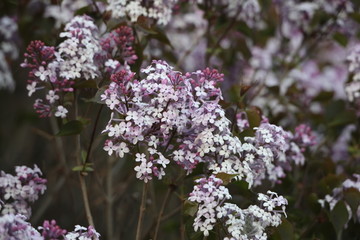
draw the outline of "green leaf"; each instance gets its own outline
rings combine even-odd
[[[259,110],[258,110],[254,108],[252,109],[250,109],[246,110],[246,112],[248,119],[250,127],[251,128],[258,127],[260,125],[261,121],[261,116]]]
[[[185,200],[184,205],[184,213],[189,216],[194,217],[198,209],[198,203],[192,202],[188,200]]]
[[[82,163],[86,163],[85,162],[87,156],[87,152],[84,150],[82,150],[81,153],[81,157]]]
[[[93,6],[90,5],[86,6],[77,10],[75,14],[76,15],[82,15],[90,13],[92,11],[92,7]]]
[[[357,118],[355,114],[355,113],[347,111],[343,111],[342,113],[339,113],[337,117],[327,125],[330,127],[333,127],[341,125],[344,125],[355,122]]]
[[[343,34],[337,32],[337,33],[334,34],[333,39],[341,45],[345,47],[347,46],[348,42],[348,38]]]
[[[158,41],[167,45],[171,47],[172,49],[173,47],[169,39],[163,30],[162,30],[158,28],[157,28],[155,29],[154,29],[156,33],[154,34],[149,34],[150,38],[158,40]]]
[[[80,166],[76,166],[72,168],[72,171],[82,171],[83,169],[83,165],[78,165]]]
[[[277,230],[280,236],[280,239],[285,240],[290,240],[295,239],[294,233],[294,229],[292,225],[287,219],[283,218],[282,221],[282,223],[278,226]]]
[[[342,231],[346,223],[348,222],[349,218],[349,214],[345,204],[343,201],[339,201],[335,206],[333,210],[330,213],[330,220],[334,227],[337,235],[337,239],[341,239]]]
[[[83,129],[83,124],[80,122],[82,121],[74,120],[68,122],[61,127],[59,131],[56,135],[57,136],[65,136],[76,135],[80,133]]]
[[[349,16],[354,20],[359,23],[360,23],[360,13],[356,12],[352,13],[350,13]]]
[[[94,171],[93,166],[92,168],[93,164],[94,163],[87,163],[84,165],[79,165],[72,168],[72,171],[87,172],[89,172]]]
[[[216,177],[222,180],[224,185],[225,185],[229,184],[234,177],[238,176],[238,174],[229,174],[221,172],[214,175],[216,176]]]
[[[87,81],[76,82],[74,85],[74,87],[78,89],[83,88],[98,88],[95,80],[85,80]]]
[[[313,101],[320,101],[320,102],[324,101],[331,100],[334,94],[334,92],[330,91],[324,91],[320,92],[314,99],[313,97]]]
[[[360,193],[357,189],[353,188],[349,188],[344,191],[344,198],[346,202],[350,207],[352,211],[354,217],[355,216],[357,215],[357,210],[360,204]]]

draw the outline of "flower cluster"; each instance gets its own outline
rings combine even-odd
[[[122,66],[127,66],[127,64],[133,64],[137,58],[137,57],[133,48],[134,36],[131,28],[126,26],[121,26],[114,30],[100,40],[100,44],[102,49],[100,56],[98,56],[104,64],[107,72],[111,73],[115,73],[119,71]]]
[[[50,222],[46,220],[44,221],[43,226],[39,227],[40,232],[35,229],[28,221],[27,223],[26,217],[20,214],[15,215],[13,214],[7,214],[0,217],[0,240],[15,240],[19,239],[24,240],[100,240],[100,235],[91,225],[87,228],[77,225],[75,226],[75,230],[66,234],[67,231],[59,227],[54,220]]]
[[[278,226],[281,222],[281,213],[285,214],[285,207],[287,204],[287,200],[273,192],[268,191],[268,195],[262,194],[258,194],[258,199],[261,203],[260,206],[254,205],[249,206],[247,209],[241,209],[235,204],[229,203],[225,203],[226,200],[231,198],[228,189],[222,185],[223,181],[221,179],[217,178],[212,175],[208,178],[203,178],[196,180],[197,184],[190,195],[189,200],[198,204],[198,209],[193,226],[195,231],[200,230],[205,236],[209,236],[209,232],[213,229],[216,223],[223,223],[227,228],[227,232],[231,235],[225,238],[225,240],[260,239],[268,239],[264,229],[269,226]]]
[[[15,84],[8,61],[9,59],[14,60],[18,57],[18,48],[15,43],[14,37],[18,30],[17,22],[12,18],[7,16],[3,16],[5,17],[0,18],[0,89],[7,89],[14,90]]]
[[[43,238],[37,230],[31,226],[31,224],[26,221],[26,217],[22,215],[6,214],[7,215],[0,216],[0,239],[3,240],[15,240],[19,239],[24,240],[44,240]]]
[[[45,99],[36,99],[34,106],[34,108],[41,117],[49,117],[55,113],[55,116],[66,117],[67,110],[62,105],[62,100],[59,93],[68,92],[72,92],[74,81],[69,80],[67,81],[58,76],[58,69],[55,68],[57,64],[54,47],[49,47],[40,41],[32,41],[27,49],[27,53],[24,54],[25,60],[21,67],[26,67],[32,69],[29,73],[28,86],[27,84],[28,95],[30,96],[40,89],[44,89],[45,87],[50,88],[47,92]]]
[[[215,86],[217,82],[222,81],[223,75],[214,70],[207,69],[183,75],[179,72],[174,71],[168,64],[162,61],[155,61],[148,67],[141,70],[146,76],[140,80],[134,80],[134,74],[125,70],[111,76],[112,82],[102,96],[102,99],[113,112],[109,123],[104,131],[110,138],[106,141],[104,149],[111,155],[114,151],[120,157],[129,150],[129,146],[144,146],[146,152],[137,152],[135,160],[141,164],[135,168],[138,178],[148,181],[154,176],[160,179],[164,174],[164,170],[171,160],[175,162],[189,173],[200,162],[216,162],[231,157],[240,152],[241,144],[239,139],[231,134],[230,127],[230,121],[225,117],[225,113],[218,102],[222,98],[220,89]]]
[[[344,181],[340,187],[333,189],[332,194],[330,195],[326,195],[324,199],[320,199],[319,202],[324,209],[328,203],[330,210],[333,210],[336,205],[339,201],[343,201],[345,198],[346,192],[351,189],[356,190],[354,191],[360,192],[360,175],[358,174],[354,174],[353,177],[356,180],[350,179],[350,178]],[[357,215],[353,218],[358,222],[360,222],[360,205],[358,205],[356,210],[355,208],[356,214]],[[352,217],[352,210],[349,204],[345,201],[344,202],[345,204],[349,214],[349,221]]]
[[[67,116],[68,110],[65,106],[65,94],[74,91],[74,87],[75,81],[94,79],[109,72],[114,73],[120,71],[123,67],[133,63],[137,58],[132,47],[134,39],[131,28],[124,26],[114,30],[99,40],[98,34],[99,30],[90,17],[85,15],[74,17],[65,27],[65,31],[59,35],[65,39],[57,48],[46,46],[42,41],[34,41],[30,43],[25,54],[25,61],[21,66],[30,69],[27,88],[29,97],[40,89],[46,89],[47,93],[44,99],[36,99],[34,106],[40,117],[48,117],[52,116],[64,118]]]
[[[195,232],[196,231],[200,230],[205,236],[209,236],[209,231],[211,231],[216,223],[217,213],[217,207],[222,204],[226,199],[230,199],[231,197],[227,188],[222,185],[223,181],[212,175],[208,178],[202,178],[195,181],[198,185],[195,185],[193,190],[190,194],[188,200],[194,202],[198,203],[198,207],[197,214],[193,224]]]
[[[212,3],[216,6],[217,10],[223,10],[228,17],[243,21],[250,27],[255,28],[262,28],[264,24],[260,17],[261,6],[258,0],[220,0]],[[200,4],[204,4],[207,0],[196,0],[194,1]]]
[[[18,166],[15,168],[16,176],[10,175],[12,174],[7,174],[2,171],[0,173],[0,214],[21,214],[27,217],[30,217],[31,213],[30,203],[32,203],[37,200],[40,194],[43,194],[46,189],[46,179],[41,178],[42,173],[39,168],[35,165],[33,169],[29,168],[25,166]]]
[[[68,22],[73,18],[76,11],[87,6],[91,3],[92,5],[91,0],[64,0],[60,2],[62,3],[55,4],[51,4],[47,5],[45,11],[44,15],[47,17],[50,17],[55,19],[55,26],[56,28],[60,28],[62,24],[64,24]],[[96,5],[99,7],[100,4],[97,1]]]
[[[353,81],[347,84],[346,89],[346,91],[349,101],[354,101],[354,99],[358,99],[360,96],[360,44],[358,43],[351,49],[351,53],[348,55],[347,59],[349,63],[349,70],[353,75]]]
[[[136,22],[140,16],[151,18],[157,21],[158,24],[162,25],[166,25],[170,21],[173,9],[178,0],[164,0],[146,1],[146,2],[138,0],[108,0],[107,10],[112,12],[112,17],[116,18],[120,18],[129,17],[132,22]]]
[[[263,180],[267,179],[274,183],[279,182],[280,178],[285,177],[285,171],[291,170],[291,163],[293,162],[297,165],[302,165],[305,159],[303,153],[306,147],[314,146],[315,142],[315,138],[309,126],[303,124],[298,126],[295,130],[295,136],[290,132],[284,130],[280,127],[269,123],[264,119],[258,128],[254,128],[255,132],[255,137],[245,137],[244,141],[241,148],[240,158],[233,157],[225,160],[218,164],[214,164],[211,168],[214,172],[218,173],[222,172],[237,175],[237,179],[245,179],[249,184],[249,188],[253,185],[260,185]],[[238,127],[241,131],[250,126],[247,120],[246,112],[237,114],[238,120],[237,119]]]
[[[281,224],[281,212],[286,216],[285,208],[288,203],[286,199],[281,196],[279,196],[274,192],[268,191],[267,194],[258,193],[258,201],[260,202],[260,206],[252,205],[245,209],[240,208],[234,204],[230,203],[225,203],[223,207],[218,207],[218,212],[217,216],[224,219],[230,236],[230,238],[227,237],[223,240],[239,240],[246,239],[263,240],[267,239],[267,235],[265,229],[270,226],[276,227]]]
[[[88,228],[80,226],[81,225],[76,225],[74,231],[68,233],[64,236],[64,240],[99,240],[100,238],[100,234],[91,226],[88,227]]]
[[[27,220],[31,215],[31,209],[30,204],[36,201],[41,193],[42,195],[46,189],[46,180],[40,177],[42,174],[39,168],[35,165],[33,169],[23,166],[18,166],[15,168],[16,176],[0,172],[0,239],[8,240],[9,239],[34,240],[73,240],[77,239],[82,240],[90,240],[99,239],[99,235],[92,226],[86,228],[77,225],[74,231],[69,233],[57,225],[55,220],[49,221],[45,220],[42,226],[38,227],[40,234]]]
[[[39,229],[44,240],[58,240],[63,239],[63,237],[66,233],[67,231],[61,228],[57,225],[55,220],[50,220],[52,221],[45,220],[42,226],[37,228]]]
[[[99,75],[99,71],[94,58],[96,54],[100,51],[100,47],[98,37],[98,29],[91,18],[85,15],[83,16],[75,16],[65,27],[65,32],[60,33],[60,37],[64,37],[67,39],[60,44],[58,50],[60,57],[57,61],[60,73],[59,75],[65,79],[68,80],[83,78],[88,79],[93,79]]]

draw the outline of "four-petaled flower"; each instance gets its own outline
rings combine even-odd
[[[67,116],[68,110],[62,106],[60,105],[58,105],[55,114],[56,118],[57,117],[65,118]]]

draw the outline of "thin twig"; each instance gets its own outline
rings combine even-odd
[[[113,239],[113,221],[114,217],[113,212],[113,202],[114,198],[113,193],[113,187],[112,168],[114,160],[112,157],[108,157],[107,174],[106,186],[107,198],[106,197],[107,203],[106,211],[107,227],[107,239]]]
[[[153,239],[156,240],[158,235],[158,232],[161,220],[162,220],[162,216],[164,212],[166,206],[168,202],[170,194],[172,193],[173,189],[170,185],[168,188],[162,204],[160,212],[158,216],[156,225],[154,237]]]
[[[101,105],[99,110],[98,111],[95,121],[91,136],[89,145],[87,151],[86,158],[83,164],[83,170],[81,171],[84,171],[87,163],[89,162],[91,152],[93,143],[94,141],[96,129],[98,124],[101,113],[102,110],[104,105]]]
[[[142,194],[142,198],[140,207],[139,211],[140,211],[139,215],[137,228],[136,235],[136,240],[140,240],[141,238],[142,222],[144,214],[146,207],[146,201],[147,187],[147,183],[144,183],[143,186]]]
[[[89,199],[88,199],[86,183],[84,177],[83,173],[79,173],[79,180],[82,193],[83,199],[86,215],[89,225],[95,227],[93,219],[90,208]],[[79,166],[81,163],[81,139],[80,134],[79,134],[75,136],[76,143],[76,161]],[[75,92],[74,105],[75,119],[77,119],[78,115],[78,109],[77,98],[78,94],[79,93]]]
[[[184,194],[184,184],[182,181],[180,188],[181,200],[180,198],[181,203],[180,208],[181,206],[180,212],[181,210],[180,219],[180,238],[181,240],[185,240],[185,226],[183,217],[184,215],[184,200],[183,202],[182,198]]]

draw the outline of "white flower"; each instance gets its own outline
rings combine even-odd
[[[126,144],[127,143],[121,142],[119,146],[118,147],[117,152],[119,156],[119,157],[123,158],[125,153],[128,153],[129,151],[129,149]]]
[[[32,83],[27,85],[27,87],[26,87],[29,92],[28,93],[29,98],[36,90],[36,82],[32,82]]]
[[[46,98],[51,104],[55,102],[55,101],[59,99],[59,97],[60,96],[56,95],[55,91],[51,90],[50,90],[46,96]]]
[[[143,153],[139,154],[141,153],[136,153],[136,157],[135,161],[138,162],[145,162],[146,160],[146,155]]]
[[[113,69],[117,69],[115,68],[120,65],[119,61],[111,59],[110,59],[106,61],[105,64],[106,67],[109,67]]]
[[[117,152],[115,151],[117,151],[119,147],[118,145],[114,145],[112,141],[108,141],[106,145],[105,145],[103,149],[108,152],[109,157],[111,154],[112,156],[113,151]]]
[[[38,70],[39,71],[37,71],[33,74],[38,77],[40,77],[38,78],[42,81],[45,81],[48,75],[49,77],[50,73],[48,70],[44,70],[46,69],[42,66],[40,66]]]
[[[58,117],[65,118],[67,116],[68,110],[62,106],[60,104],[57,108],[56,113],[55,111],[55,116]]]

